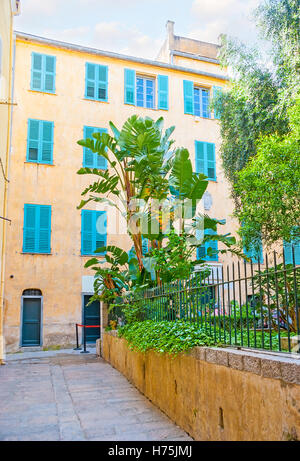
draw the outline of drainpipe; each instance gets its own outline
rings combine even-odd
[[[10,152],[11,146],[11,136],[12,114],[13,90],[12,80],[14,71],[13,33],[13,20],[14,14],[11,10],[10,27],[9,73],[8,98],[8,124],[7,135],[6,150],[4,170],[6,179],[8,177]],[[6,237],[7,221],[2,219],[2,237],[1,260],[1,269],[0,292],[0,365],[5,365],[4,350],[4,293],[5,263]],[[2,215],[5,219],[7,212],[8,182],[4,179],[4,191]]]

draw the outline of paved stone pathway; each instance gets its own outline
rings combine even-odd
[[[5,366],[0,367],[0,441],[39,441],[43,440],[52,441],[62,440],[67,441],[103,440],[114,441],[139,441],[148,440],[171,441],[180,440],[185,441],[192,440],[186,433],[174,424],[115,369],[94,354],[60,353],[39,353],[37,357],[31,354],[30,358],[10,359]]]

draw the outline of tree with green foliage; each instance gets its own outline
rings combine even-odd
[[[289,132],[287,109],[293,105],[299,88],[300,76],[300,52],[299,4],[298,0],[263,0],[255,13],[257,25],[260,29],[262,38],[267,41],[271,49],[265,57],[256,49],[249,50],[245,45],[233,39],[223,36],[220,59],[223,65],[229,67],[232,76],[228,91],[217,93],[213,105],[220,115],[220,123],[222,139],[221,154],[225,173],[232,186],[237,182],[238,174],[246,165],[250,158],[256,154],[261,137],[277,133],[280,137]],[[239,200],[238,191],[233,188],[233,196],[237,204]]]
[[[106,133],[94,133],[92,138],[80,140],[79,144],[106,158],[110,169],[104,171],[96,169],[82,168],[77,173],[81,175],[94,175],[96,180],[82,192],[83,199],[78,208],[83,208],[88,202],[103,203],[116,208],[126,219],[128,231],[133,243],[133,256],[129,258],[124,249],[112,246],[98,248],[95,253],[104,254],[101,259],[94,257],[86,263],[86,267],[91,267],[95,272],[95,293],[113,299],[125,292],[133,293],[147,284],[153,285],[160,284],[163,271],[159,263],[164,252],[168,264],[172,258],[173,265],[169,275],[173,279],[178,277],[184,265],[191,271],[194,266],[191,262],[193,250],[203,241],[195,239],[196,228],[216,230],[221,222],[197,212],[197,202],[201,200],[208,184],[206,175],[194,173],[188,150],[184,148],[171,149],[174,141],[169,139],[175,127],[168,128],[164,133],[162,117],[156,121],[132,115],[119,131],[111,121],[110,125],[113,135]],[[216,234],[209,238],[223,242],[224,246],[221,252],[234,251],[235,239],[227,234],[223,235]],[[169,234],[164,227],[164,203],[168,206],[170,220],[169,227],[170,231],[178,221],[178,238],[175,243],[173,233]],[[148,255],[143,252],[143,239],[148,240],[151,251]],[[153,211],[152,207],[153,199],[160,205]],[[187,200],[189,204],[189,215],[187,216],[185,206]],[[106,268],[101,265],[106,262]]]
[[[279,100],[283,111],[292,104],[299,90],[300,74],[300,8],[298,0],[263,0],[257,9],[255,13],[259,29],[261,30],[262,37],[270,42],[272,47],[271,52],[272,60],[280,96]]]
[[[261,137],[257,144],[257,154],[249,161],[244,169],[240,172],[234,189],[240,200],[236,215],[243,224],[240,233],[246,246],[261,236],[264,242],[269,246],[278,241],[283,240],[288,241],[299,238],[299,229],[297,225],[300,221],[300,96],[295,105],[288,111],[290,119],[290,132],[283,136],[277,134]]]

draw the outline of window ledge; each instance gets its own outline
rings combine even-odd
[[[133,107],[137,109],[144,109],[153,111],[157,111],[156,112],[161,110],[166,111],[170,110],[169,109],[165,109],[151,108],[146,107],[142,106],[138,106],[135,104],[125,103],[124,101],[124,105]]]
[[[102,100],[91,98],[85,97],[81,99],[84,101],[90,101],[94,102],[103,103],[109,104],[109,101],[107,100]]]
[[[49,256],[53,255],[52,251],[51,253],[37,253],[23,252],[23,251],[19,254],[25,255],[29,255],[33,256],[38,255]]]
[[[138,109],[143,109],[155,111],[156,111],[160,110],[156,108],[151,108],[142,106],[138,106],[136,105],[133,107],[136,107]]]
[[[52,167],[56,166],[55,164],[51,163],[52,164],[48,163],[37,162],[31,161],[24,161],[24,164],[39,165],[48,166]]]
[[[89,257],[87,258],[94,257],[103,258],[106,256],[103,254],[96,254],[84,255],[80,254],[80,257],[85,258]]]
[[[88,169],[93,170],[95,169],[103,171],[103,172],[108,171],[108,168],[102,168],[94,167],[86,166],[82,165],[82,168],[90,168]]]
[[[200,121],[195,119],[198,118],[196,119],[206,120],[213,121],[217,121],[220,119],[216,119],[213,117],[209,117],[211,118],[205,117],[197,116],[193,114],[189,114],[185,113],[183,114],[189,116],[194,117],[194,120],[196,123]]]
[[[27,90],[32,93],[46,94],[49,95],[54,96],[58,96],[56,92],[49,92],[40,90],[36,90],[31,89]]]

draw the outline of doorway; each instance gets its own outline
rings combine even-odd
[[[83,295],[83,323],[86,325],[100,325],[100,301],[94,301],[89,305],[87,305],[92,295]],[[96,328],[86,328],[86,342],[91,343],[95,343],[100,337],[100,328],[98,327]]]
[[[21,340],[21,347],[39,346],[41,345],[42,309],[42,293],[38,290],[25,290],[22,297],[22,317]],[[34,291],[34,295],[31,294]]]

